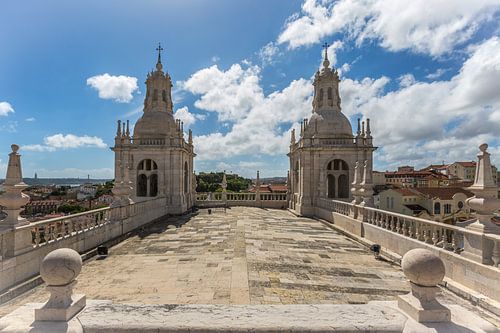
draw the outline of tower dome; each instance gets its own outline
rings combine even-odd
[[[160,45],[158,48],[158,58],[155,71],[148,73],[146,84],[146,95],[144,101],[144,105],[143,114],[134,127],[133,139],[142,139],[147,138],[156,139],[174,136],[177,130],[177,125],[173,115],[173,107],[171,95],[171,90],[172,86],[171,79],[168,73],[163,73],[163,66],[161,62],[161,51],[163,50]]]

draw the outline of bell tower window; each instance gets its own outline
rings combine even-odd
[[[156,89],[154,89],[153,94],[153,101],[157,101],[158,99],[158,90]]]

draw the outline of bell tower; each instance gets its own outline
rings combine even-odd
[[[144,101],[143,114],[136,123],[131,134],[129,128],[129,122],[119,122],[115,139],[115,145],[112,149],[115,153],[115,183],[120,184],[115,192],[117,196],[121,196],[121,200],[118,204],[128,203],[126,196],[137,202],[161,198],[165,200],[169,213],[178,214],[185,212],[194,205],[195,197],[195,192],[191,185],[193,174],[193,160],[195,156],[191,129],[187,132],[188,140],[184,140],[184,127],[182,121],[174,119],[171,93],[172,81],[168,72],[164,72],[161,56],[163,48],[157,45],[158,56],[155,70],[148,73],[146,80],[146,94]]]
[[[369,119],[366,120],[367,127],[365,132],[365,122],[360,130],[360,119],[358,125],[357,135],[353,134],[350,120],[342,113],[339,89],[340,79],[337,70],[330,67],[327,51],[328,44],[324,43],[324,57],[321,69],[316,72],[313,83],[314,91],[312,106],[312,114],[310,119],[305,118],[301,123],[300,134],[297,142],[294,129],[291,134],[290,149],[288,155],[290,160],[289,179],[289,207],[295,214],[310,216],[314,215],[316,209],[330,200],[354,201],[358,204],[371,205],[372,187],[372,153],[377,148],[373,146]]]

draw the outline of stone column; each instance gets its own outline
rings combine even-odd
[[[0,196],[0,205],[4,206],[7,216],[4,220],[0,221],[0,234],[2,238],[1,245],[2,245],[0,257],[12,257],[31,249],[32,243],[31,234],[31,230],[25,226],[29,224],[27,220],[19,216],[23,206],[29,202],[29,196],[21,192],[29,186],[22,181],[21,155],[17,153],[19,148],[17,144],[11,144],[12,151],[9,155],[9,159],[6,177],[5,181],[3,185],[5,193]]]
[[[476,212],[476,218],[475,222],[467,226],[467,229],[478,232],[475,234],[465,234],[464,245],[464,251],[462,255],[469,258],[484,264],[490,265],[494,263],[492,257],[495,244],[493,240],[487,239],[484,235],[489,233],[494,234],[500,234],[500,227],[492,223],[493,213],[500,208],[500,199],[498,199],[498,191],[500,190],[493,181],[490,158],[490,154],[486,151],[489,146],[485,143],[479,146],[480,151],[476,168],[474,184],[468,188],[475,196],[466,200],[467,206]]]
[[[429,250],[419,248],[408,251],[403,257],[401,265],[405,276],[410,280],[411,290],[409,294],[398,296],[398,307],[409,316],[418,322],[449,322],[451,319],[451,311],[436,300],[436,295],[439,291],[438,285],[443,279],[445,275],[445,267],[443,262],[439,257]]]

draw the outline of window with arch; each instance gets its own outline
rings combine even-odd
[[[295,192],[298,192],[299,178],[300,174],[299,173],[299,163],[298,160],[295,164],[294,174]]]
[[[443,209],[444,207],[444,213],[447,214],[451,214],[452,209],[450,208],[452,207],[451,204],[444,204]]]
[[[162,101],[165,102],[167,101],[166,92],[165,90],[162,90]]]
[[[322,88],[321,87],[319,94],[319,99],[322,101],[324,97],[324,93]]]
[[[349,185],[349,169],[348,164],[344,160],[338,159],[334,159],[327,163],[326,170],[327,188],[326,192],[328,198],[334,198],[345,199],[349,198],[350,194]]]
[[[439,202],[436,202],[434,205],[434,214],[440,214],[441,212],[441,206]]]
[[[158,99],[158,90],[156,89],[154,89],[153,94],[153,101],[157,101]]]
[[[149,195],[150,197],[154,197],[157,196],[158,192],[158,175],[156,174],[151,174],[149,177],[149,184],[150,182],[149,191]]]
[[[138,163],[137,168],[137,188],[136,193],[138,197],[154,197],[158,195],[158,176],[157,171],[158,167],[155,161],[151,159],[144,159]]]
[[[330,101],[332,98],[332,89],[330,86],[327,91],[327,97]]]

